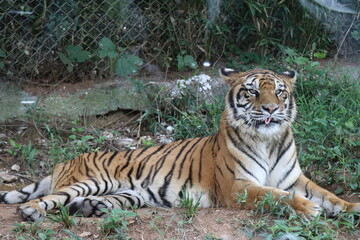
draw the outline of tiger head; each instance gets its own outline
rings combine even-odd
[[[296,107],[293,94],[293,90],[296,79],[296,71],[288,71],[278,74],[268,70],[259,69],[255,69],[245,72],[241,72],[227,68],[220,68],[220,76],[232,86],[227,95],[226,114],[226,119],[229,124],[236,129],[255,135],[274,136],[286,129],[290,126],[294,119],[296,114]]]

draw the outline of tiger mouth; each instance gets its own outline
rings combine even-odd
[[[270,126],[274,124],[281,124],[282,121],[274,119],[275,118],[269,117],[263,120],[255,120],[254,123],[256,124],[253,124],[257,127],[262,126],[260,125]]]

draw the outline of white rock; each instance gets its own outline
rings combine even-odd
[[[2,171],[1,173],[0,171],[0,179],[5,183],[12,183],[18,180],[18,177],[14,175],[11,175],[6,172]]]
[[[169,135],[173,134],[174,132],[174,127],[172,126],[168,126],[166,129],[166,133]]]
[[[21,167],[17,164],[15,164],[11,166],[11,170],[18,172],[19,172],[20,168]]]

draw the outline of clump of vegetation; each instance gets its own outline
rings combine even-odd
[[[274,196],[270,193],[256,203],[256,209],[252,211],[248,214],[250,219],[242,220],[237,221],[240,225],[239,230],[244,234],[251,239],[253,239],[257,236],[263,237],[266,239],[319,239],[319,235],[323,239],[335,239],[339,231],[346,231],[349,233],[356,230],[356,227],[360,224],[360,220],[355,220],[359,214],[357,213],[342,213],[336,220],[328,219],[319,215],[312,220],[305,219],[300,215],[296,214],[294,210],[289,205],[284,203],[284,199],[276,200]],[[241,197],[239,201],[241,202]]]
[[[183,213],[184,215],[188,220],[192,220],[195,216],[198,210],[200,204],[201,196],[201,195],[195,200],[185,188],[183,188],[181,192],[182,198],[178,201],[180,201],[180,207],[183,208]]]
[[[61,204],[60,203],[58,207],[59,211],[59,212],[55,214],[48,214],[47,217],[49,219],[53,222],[57,223],[61,223],[65,228],[69,228],[73,227],[77,225],[76,218],[75,220],[74,216],[70,216],[69,210],[63,205]]]
[[[116,208],[111,211],[107,209],[102,209],[102,210],[106,215],[107,213],[107,217],[100,221],[99,222],[100,227],[103,234],[109,239],[127,239],[127,235],[126,232],[128,231],[128,227],[127,227],[129,223],[128,218],[135,217],[138,215],[135,212],[127,211],[120,208]]]

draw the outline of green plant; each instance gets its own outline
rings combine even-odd
[[[37,150],[34,146],[31,141],[26,145],[22,145],[17,143],[12,139],[10,139],[9,142],[11,146],[11,147],[8,151],[11,155],[16,156],[20,154],[23,160],[24,159],[26,164],[28,167],[32,165],[34,162],[36,158]]]
[[[145,148],[153,146],[155,146],[155,142],[154,139],[145,137],[141,137],[143,138],[140,138],[142,144]]]
[[[181,192],[182,197],[181,198],[179,201],[180,201],[180,205],[184,210],[183,214],[188,220],[192,220],[196,214],[198,210],[198,206],[199,207],[202,195],[200,193],[200,196],[196,199],[193,198],[188,191],[184,188],[183,188]]]
[[[62,230],[67,233],[71,236],[73,240],[81,240],[83,239],[79,237],[74,234],[74,233],[67,229]],[[67,240],[66,238],[65,240]]]
[[[125,49],[121,48],[117,48],[115,44],[108,38],[103,38],[99,41],[99,45],[98,56],[101,58],[108,58],[109,60],[110,66],[113,71],[115,65],[115,72],[120,76],[127,76],[133,74],[139,70],[143,63],[142,59],[135,55],[131,54],[125,54]]]
[[[89,59],[91,54],[89,51],[84,51],[81,45],[75,45],[77,46],[71,45],[67,45],[65,49],[65,53],[59,52],[58,51],[58,55],[63,64],[65,64],[68,71],[69,72],[71,73],[73,70],[76,63],[82,63]]]
[[[177,55],[177,66],[179,71],[185,71],[187,67],[191,69],[196,69],[198,67],[196,61],[193,56],[189,55],[186,55],[186,51],[182,50],[180,54]]]
[[[162,226],[164,224],[164,220],[161,216],[155,215],[150,223],[150,224],[158,233],[161,237],[161,239],[165,239],[165,237],[169,230],[174,220],[176,215],[174,214],[166,224],[165,228],[166,229],[162,230]]]
[[[12,231],[17,233],[16,238],[21,240],[30,239],[51,240],[56,239],[55,235],[56,235],[55,231],[52,230],[48,228],[43,229],[39,224],[40,223],[33,223],[28,225],[20,223],[16,223]]]
[[[58,207],[59,211],[57,214],[48,214],[47,217],[50,220],[56,223],[61,223],[65,228],[69,228],[77,225],[76,218],[75,220],[74,216],[70,216],[69,211],[64,205],[60,204],[59,205]]]
[[[111,235],[106,238],[125,239],[127,239],[126,234],[128,230],[127,226],[129,222],[128,221],[127,219],[131,217],[136,217],[137,215],[135,212],[127,211],[120,208],[116,208],[111,211],[107,209],[102,209],[102,211],[108,216],[99,222],[101,230],[105,235]]]

